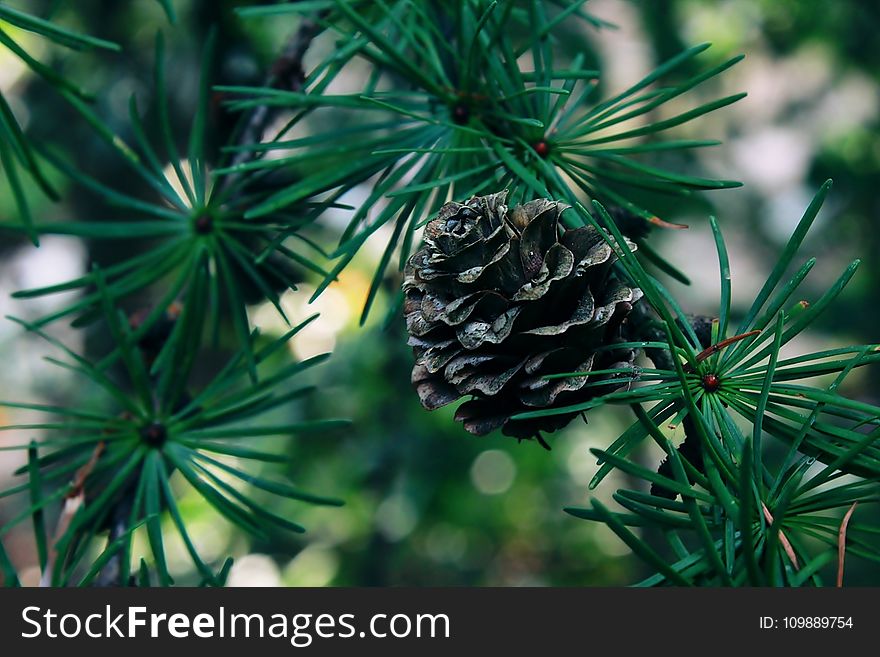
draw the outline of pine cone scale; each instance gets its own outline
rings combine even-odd
[[[567,278],[573,270],[574,258],[572,252],[557,242],[551,246],[535,277],[523,285],[512,297],[512,301],[525,301],[539,299],[546,293],[554,282]]]

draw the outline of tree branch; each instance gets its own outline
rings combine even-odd
[[[314,38],[321,32],[320,17],[328,12],[317,13],[314,18],[304,18],[295,32],[288,40],[281,53],[271,66],[266,85],[275,89],[294,91],[300,90],[305,80],[304,57]],[[235,140],[238,145],[255,144],[261,141],[265,132],[276,115],[278,108],[262,105],[254,108],[247,117],[242,129]],[[113,509],[110,520],[107,545],[111,544],[128,530],[132,504],[130,496],[124,495]],[[119,580],[122,572],[121,553],[117,553],[108,562],[99,574],[94,583],[95,587],[122,586],[128,584]],[[231,166],[241,165],[256,156],[254,151],[243,150],[236,152],[231,162]],[[232,174],[224,178],[223,188],[227,189],[239,179],[240,175]]]
[[[300,91],[305,78],[303,62],[307,51],[314,39],[321,32],[320,18],[326,14],[326,10],[319,13],[313,18],[304,18],[296,31],[288,40],[280,55],[271,66],[266,86],[279,90]],[[278,112],[278,108],[265,105],[261,105],[252,109],[237,140],[238,145],[255,144],[261,141],[270,123]],[[254,156],[253,151],[242,150],[235,153],[230,166],[235,166],[245,163]],[[234,174],[226,177],[225,186],[230,185],[238,177]]]

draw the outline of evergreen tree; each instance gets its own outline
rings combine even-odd
[[[107,157],[150,190],[148,197],[117,186],[69,153],[28,135],[0,95],[0,160],[21,221],[0,224],[5,237],[61,235],[101,244],[126,255],[111,264],[95,259],[86,275],[47,287],[15,292],[20,300],[73,291],[79,294],[37,319],[15,321],[56,348],[63,357],[49,361],[75,374],[92,393],[85,403],[50,405],[2,396],[1,407],[45,412],[50,420],[4,428],[42,432],[45,437],[12,447],[28,454],[22,482],[0,493],[27,497],[23,511],[0,528],[0,539],[20,523],[31,522],[44,585],[171,585],[166,542],[177,533],[204,585],[224,585],[232,562],[204,560],[179,505],[185,486],[240,530],[264,541],[305,527],[266,506],[266,494],[311,505],[339,505],[338,501],[262,474],[256,466],[289,458],[261,438],[359,430],[339,418],[291,421],[284,412],[318,390],[302,383],[305,371],[324,362],[329,354],[294,361],[285,346],[307,325],[288,318],[280,296],[308,276],[319,277],[313,300],[326,293],[370,239],[382,241],[382,256],[369,287],[360,322],[381,311],[387,327],[405,326],[413,350],[412,394],[429,410],[467,398],[456,410],[463,440],[497,431],[551,448],[555,431],[582,415],[588,420],[611,404],[630,408],[634,421],[612,444],[593,451],[601,466],[590,487],[597,489],[614,469],[627,475],[629,487],[615,491],[616,510],[596,499],[569,514],[606,525],[655,572],[642,585],[822,585],[821,569],[835,562],[842,577],[845,554],[879,560],[878,528],[854,515],[857,505],[878,500],[880,407],[837,392],[847,375],[880,359],[877,344],[864,344],[784,356],[779,352],[827,310],[857,271],[856,259],[820,297],[807,304],[801,285],[815,263],[800,248],[832,185],[821,186],[744,317],[731,312],[731,267],[718,221],[708,218],[716,244],[720,282],[718,305],[699,317],[687,315],[663,281],[687,281],[676,265],[682,254],[660,252],[652,243],[655,233],[678,226],[662,218],[669,201],[712,190],[718,195],[740,183],[682,173],[664,157],[719,143],[674,137],[676,128],[740,100],[740,93],[678,109],[694,88],[721,75],[741,58],[703,65],[704,44],[681,51],[623,91],[607,89],[587,50],[570,58],[559,42],[568,29],[591,33],[611,28],[581,0],[311,0],[238,8],[236,22],[271,17],[291,27],[292,35],[260,83],[218,84],[216,30],[204,38],[197,108],[186,131],[170,119],[174,96],[162,34],[156,37],[153,104],[144,109],[131,97],[128,126],[111,125],[94,102],[101,92],[30,55],[12,36],[11,27],[36,33],[63,48],[118,51],[119,45],[63,28],[57,22],[0,4],[0,46],[19,58],[56,94],[59,113],[87,126]],[[53,222],[32,215],[22,176],[55,199],[53,180],[67,177],[102,201],[108,218],[78,217]],[[70,349],[52,333],[61,322],[105,337],[98,358]],[[278,340],[259,335],[247,308],[267,300],[291,328]],[[657,444],[667,458],[649,468],[634,455],[646,440]],[[5,584],[18,584],[18,575],[0,543],[0,570]],[[224,363],[215,364],[221,342],[232,339],[237,347]],[[397,300],[386,309],[374,307],[383,286]],[[680,426],[686,439],[676,446],[668,429]],[[172,23],[173,2],[160,2]],[[343,212],[345,226],[327,219]]]

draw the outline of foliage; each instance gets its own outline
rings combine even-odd
[[[30,519],[44,584],[173,584],[165,549],[172,529],[181,539],[203,585],[223,585],[232,563],[203,560],[180,507],[184,484],[237,528],[268,543],[279,529],[300,532],[302,526],[265,508],[265,495],[320,505],[337,503],[260,474],[257,466],[288,461],[266,438],[329,430],[343,421],[300,419],[300,405],[312,388],[295,382],[324,356],[290,362],[286,346],[311,320],[292,326],[276,341],[255,332],[249,306],[266,300],[290,326],[282,297],[308,275],[319,276],[312,301],[347,272],[372,236],[382,241],[379,263],[371,277],[360,322],[365,323],[382,287],[397,288],[404,265],[421,241],[420,229],[448,201],[507,190],[511,204],[543,197],[571,205],[561,216],[567,230],[592,225],[618,256],[614,273],[644,295],[627,321],[628,340],[608,347],[640,350],[653,364],[614,373],[625,387],[576,404],[516,414],[517,421],[581,413],[616,404],[631,408],[637,419],[609,447],[593,450],[601,466],[591,488],[618,470],[630,483],[612,496],[622,511],[594,499],[569,514],[606,525],[655,572],[644,585],[817,585],[839,549],[877,562],[877,526],[852,515],[856,506],[876,502],[880,460],[876,439],[880,407],[837,392],[848,375],[880,358],[876,344],[841,347],[793,356],[780,354],[834,302],[857,270],[857,260],[811,304],[802,286],[816,259],[789,273],[831,184],[821,187],[746,315],[736,322],[731,309],[731,269],[719,225],[712,219],[722,287],[707,342],[660,278],[687,279],[651,242],[649,228],[675,226],[661,217],[664,199],[739,186],[739,182],[677,172],[663,164],[663,156],[716,145],[717,141],[675,138],[673,129],[743,98],[740,92],[680,109],[679,101],[738,62],[737,56],[699,71],[707,44],[687,48],[623,91],[608,92],[587,51],[569,59],[559,50],[565,29],[593,31],[609,27],[577,1],[399,0],[313,0],[237,9],[244,22],[268,16],[300,26],[262,84],[215,84],[213,34],[203,48],[198,101],[183,149],[173,121],[163,38],[155,40],[154,101],[143,116],[132,95],[126,137],[91,105],[92,97],[0,32],[0,42],[52,87],[120,164],[151,191],[140,197],[82,166],[71,154],[28,138],[0,96],[0,158],[22,222],[0,226],[6,235],[58,235],[131,247],[141,251],[66,282],[14,293],[21,300],[77,290],[79,296],[22,327],[62,350],[67,360],[49,360],[83,379],[80,398],[61,405],[4,400],[0,406],[49,414],[46,420],[3,428],[45,436],[6,448],[28,454],[19,483],[1,494],[28,496],[22,512],[0,529],[0,538]],[[112,217],[54,221],[32,219],[18,170],[53,197],[44,163],[98,198]],[[80,34],[3,5],[0,20],[70,48],[118,49],[114,43]],[[62,318],[103,337],[106,346],[93,359],[68,348],[50,332]],[[234,129],[216,139],[215,97],[239,115]],[[656,471],[640,462],[637,450],[649,437],[668,457]],[[305,66],[302,59],[314,40],[332,42],[330,52]],[[7,585],[19,582],[11,560],[0,543],[0,570]],[[322,245],[336,212],[349,212],[330,247]],[[662,426],[684,426],[686,441],[676,447]],[[224,366],[213,366],[214,355],[231,341],[235,345]],[[400,323],[400,293],[387,320]],[[150,562],[136,552],[143,535]],[[174,20],[172,2],[160,2],[169,19]],[[636,531],[659,533],[666,546]],[[578,377],[564,370],[545,379]]]
[[[17,205],[19,215],[27,227],[34,243],[38,244],[37,232],[32,225],[33,220],[19,176],[18,167],[23,168],[34,180],[45,194],[54,200],[58,200],[59,196],[44,173],[34,148],[20,126],[8,102],[0,92],[0,162]],[[71,30],[39,17],[6,5],[0,5],[0,21],[11,28],[34,33],[58,45],[72,50],[95,49],[117,52],[121,49],[118,44]],[[0,44],[22,62],[36,75],[55,89],[61,97],[76,105],[90,101],[92,96],[69,79],[29,54],[4,27],[0,27]],[[174,11],[170,0],[159,0],[169,19],[174,22]]]
[[[150,186],[158,197],[151,203],[112,189],[79,170],[76,166],[49,154],[50,162],[79,183],[101,195],[109,205],[124,211],[124,221],[59,222],[33,225],[38,234],[75,235],[82,238],[121,241],[150,241],[146,252],[113,266],[64,283],[14,293],[16,298],[31,298],[71,290],[95,290],[38,321],[38,327],[75,314],[79,325],[93,319],[105,296],[114,304],[160,282],[167,289],[137,330],[137,337],[147,334],[175,300],[187,305],[209,299],[203,320],[210,326],[219,327],[221,311],[230,314],[240,344],[245,347],[250,374],[255,380],[255,360],[250,348],[246,284],[273,302],[283,317],[277,290],[296,287],[299,266],[324,274],[321,268],[284,241],[290,236],[302,247],[321,254],[323,250],[298,231],[331,203],[302,203],[296,210],[276,212],[257,221],[242,221],[242,213],[272,190],[250,188],[251,180],[211,174],[205,149],[210,84],[205,76],[214,53],[210,41],[204,51],[198,110],[192,120],[186,159],[181,161],[169,119],[163,39],[158,35],[155,74],[157,109],[166,160],[171,162],[171,174],[166,174],[156,148],[149,142],[133,96],[129,101],[131,129],[137,139],[140,154],[113,133],[85,106],[78,107],[100,137],[110,145],[123,164]],[[101,291],[94,289],[98,275],[106,281]]]
[[[738,62],[738,57],[672,85],[649,88],[703,52],[709,44],[694,47],[669,60],[633,86],[602,101],[596,100],[600,72],[585,67],[581,55],[565,66],[553,65],[553,30],[583,3],[573,2],[551,19],[543,2],[505,3],[478,1],[434,3],[430,6],[406,0],[375,4],[372,12],[361,13],[343,0],[317,4],[334,9],[323,21],[338,39],[335,51],[311,71],[301,90],[226,87],[222,90],[248,96],[231,104],[240,110],[267,105],[290,108],[295,114],[277,138],[265,144],[239,147],[280,156],[258,159],[223,170],[232,172],[322,168],[319,175],[309,176],[249,209],[245,216],[255,218],[324,192],[336,199],[367,180],[372,192],[352,215],[334,253],[338,263],[314,294],[318,295],[351,260],[366,240],[388,222],[394,225],[381,262],[386,266],[398,251],[399,270],[412,251],[417,227],[446,201],[512,188],[511,203],[543,197],[574,202],[578,194],[630,208],[648,221],[663,224],[651,211],[629,200],[634,188],[683,195],[699,189],[725,189],[739,184],[678,174],[639,163],[634,154],[712,146],[716,141],[669,140],[632,143],[642,137],[655,135],[742,98],[738,93],[653,122],[651,113]],[[313,114],[331,110],[341,113],[331,120],[352,126],[299,138],[281,138]],[[335,79],[364,60],[372,67],[361,91],[337,95],[327,90]],[[314,10],[299,3],[241,13],[277,14]],[[363,321],[384,275],[384,266],[377,271],[364,311]],[[534,70],[520,70],[523,55],[530,56]],[[341,166],[323,166],[343,153],[347,156]]]
[[[645,384],[573,407],[522,414],[525,418],[560,412],[583,411],[600,403],[629,403],[639,420],[606,450],[594,450],[603,466],[592,483],[595,487],[613,467],[652,485],[650,495],[636,490],[619,490],[614,497],[629,513],[615,514],[594,500],[592,509],[568,509],[575,516],[606,522],[635,552],[657,566],[659,575],[646,583],[784,585],[821,583],[816,572],[833,554],[827,550],[811,557],[803,539],[808,535],[837,546],[839,521],[830,513],[877,500],[880,456],[876,445],[880,407],[844,397],[835,391],[854,368],[878,361],[880,345],[857,345],[780,359],[780,349],[809,325],[833,301],[854,274],[858,260],[813,304],[791,301],[816,259],[809,259],[787,283],[783,277],[830,188],[830,181],[820,190],[734,336],[728,337],[730,280],[726,251],[717,224],[713,221],[721,268],[721,303],[712,328],[711,345],[704,350],[679,307],[661,285],[641,268],[618,231],[616,244],[628,271],[663,321],[667,343],[644,343],[642,347],[668,349],[674,369],[645,368],[634,382]],[[650,471],[625,457],[649,435],[668,455],[672,476]],[[669,565],[625,526],[660,526],[679,560]],[[696,458],[688,459],[676,449],[658,425],[665,422],[685,424],[698,440]],[[868,538],[879,528],[861,523],[848,537],[858,555],[880,561],[880,551]],[[763,441],[766,434],[786,443],[787,451],[783,459],[769,460]],[[826,389],[796,383],[821,375],[836,375]],[[679,534],[686,529],[697,536],[699,548],[689,550]],[[863,479],[828,487],[849,473]],[[609,216],[598,206],[608,228],[616,230]],[[740,428],[736,416],[746,420],[752,431]],[[817,461],[825,466],[810,474],[810,467]]]
[[[285,462],[285,455],[252,447],[261,437],[290,436],[325,431],[348,423],[337,420],[286,422],[261,426],[248,424],[313,392],[312,386],[293,387],[299,373],[325,360],[327,355],[288,364],[254,384],[242,383],[251,366],[260,366],[275,356],[311,319],[291,329],[283,338],[256,347],[257,333],[207,383],[192,391],[188,385],[198,350],[200,323],[191,319],[205,312],[199,305],[187,305],[165,344],[173,347],[155,354],[149,341],[138,340],[126,321],[112,308],[109,296],[103,296],[109,326],[124,367],[118,383],[104,368],[88,362],[32,325],[25,325],[63,350],[69,360],[48,360],[73,372],[102,392],[94,406],[58,407],[1,400],[0,406],[37,410],[57,416],[57,421],[3,427],[7,429],[43,430],[53,437],[3,449],[27,449],[31,461],[15,474],[28,476],[29,481],[4,491],[3,495],[30,493],[30,508],[5,525],[0,535],[32,516],[45,580],[53,585],[67,585],[92,546],[90,540],[118,524],[117,540],[112,540],[94,563],[101,564],[117,550],[122,553],[120,581],[128,581],[127,567],[131,560],[131,533],[145,523],[160,584],[170,584],[159,514],[167,510],[204,582],[218,583],[212,570],[202,561],[178,510],[170,479],[176,471],[219,513],[243,530],[262,538],[277,530],[302,532],[305,528],[264,508],[263,501],[237,485],[243,483],[258,491],[315,504],[339,505],[337,501],[303,492],[286,483],[250,474],[247,469],[216,458],[230,455],[238,462]],[[52,561],[48,560],[50,542],[41,518],[46,505],[60,499],[75,507],[65,531],[51,542]],[[80,582],[87,585],[97,575],[101,565],[93,565]],[[51,484],[54,491],[44,497],[42,487]]]
[[[7,99],[0,92],[0,161],[15,199],[21,219],[29,228],[32,239],[37,244],[37,238],[31,227],[32,217],[19,177],[18,168],[23,168],[38,184],[44,193],[54,199],[59,197],[44,174],[33,148],[18,122]],[[9,26],[35,33],[62,46],[73,49],[96,48],[118,51],[119,45],[62,28],[50,22],[2,4],[0,8],[0,20]],[[87,99],[88,95],[82,90],[47,66],[28,54],[4,28],[0,28],[0,44],[23,62],[37,75],[58,89],[61,94],[69,98]]]

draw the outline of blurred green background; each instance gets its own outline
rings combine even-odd
[[[382,329],[383,310],[400,281],[392,274],[367,327],[357,323],[384,237],[379,233],[341,278],[315,304],[307,304],[316,283],[305,271],[301,287],[282,296],[293,322],[319,311],[322,317],[292,341],[293,356],[302,358],[333,349],[334,356],[312,376],[321,393],[289,412],[305,418],[351,417],[352,430],[301,439],[289,445],[292,458],[287,476],[306,489],[346,500],[340,509],[298,506],[272,510],[295,518],[310,530],[304,536],[282,536],[270,543],[251,543],[193,497],[181,502],[204,557],[237,556],[230,583],[256,585],[613,585],[632,583],[649,574],[607,528],[566,516],[563,506],[584,504],[596,465],[587,449],[607,445],[633,420],[628,409],[604,409],[552,436],[552,452],[499,435],[474,439],[452,421],[454,408],[427,414],[408,385],[411,362],[401,320]],[[717,302],[717,266],[706,216],[718,215],[731,253],[735,308],[747,306],[816,188],[827,177],[835,178],[835,189],[804,249],[820,258],[812,282],[819,293],[853,257],[863,257],[862,269],[837,305],[794,349],[878,341],[880,244],[878,186],[880,182],[880,47],[880,4],[855,0],[642,0],[591,0],[586,8],[619,28],[599,32],[575,21],[559,45],[563,57],[582,51],[604,72],[602,89],[611,94],[638,80],[659,62],[698,42],[715,44],[699,61],[706,68],[740,52],[746,60],[664,112],[743,90],[749,97],[676,130],[681,138],[721,138],[725,143],[672,163],[681,170],[744,181],[744,188],[656,206],[665,220],[689,224],[689,230],[655,234],[655,246],[692,279],[691,288],[670,284],[687,311],[712,314]],[[231,9],[248,3],[212,0],[176,1],[178,24],[169,26],[157,2],[96,0],[89,2],[10,2],[31,12],[123,45],[123,53],[70,53],[9,27],[27,49],[97,94],[96,111],[126,138],[128,97],[135,92],[143,109],[150,99],[155,32],[163,29],[168,47],[172,118],[183,141],[196,99],[199,53],[210,25],[220,26],[214,82],[226,84],[258,84],[296,23],[292,20],[238,20]],[[88,126],[8,53],[0,50],[0,86],[33,139],[73,156],[79,167],[113,187],[144,197],[149,195],[93,135]],[[0,314],[31,318],[52,309],[56,297],[20,303],[8,297],[13,290],[65,280],[82,272],[90,259],[109,264],[131,255],[130,247],[47,237],[40,251],[4,236],[0,242]],[[0,324],[0,398],[70,401],[90,394],[60,370],[40,360],[48,349],[3,320]],[[63,201],[54,205],[30,189],[34,215],[43,219],[115,218],[94,195],[57,178]],[[27,584],[39,579],[26,523],[4,539]],[[879,404],[880,371],[854,374],[844,393]],[[52,328],[70,346],[101,354],[102,336],[58,325]],[[256,303],[250,319],[270,335],[284,331],[273,310]],[[217,144],[222,144],[234,123],[217,96],[213,116]],[[14,482],[10,473],[23,462],[20,452],[0,452],[0,489]],[[855,558],[846,564],[853,581],[880,584],[877,570]],[[182,544],[169,544],[170,567],[185,583],[189,566]],[[14,205],[4,181],[0,183],[0,221],[14,221]],[[329,244],[345,216],[329,216],[315,237]],[[607,503],[620,482],[611,476],[593,494]],[[19,507],[14,499],[0,499],[0,523],[13,516]],[[36,436],[7,432],[0,440],[18,444]],[[658,453],[645,451],[639,458],[656,468]],[[24,420],[5,413],[0,425]],[[332,41],[318,40],[316,50],[332,48]]]

